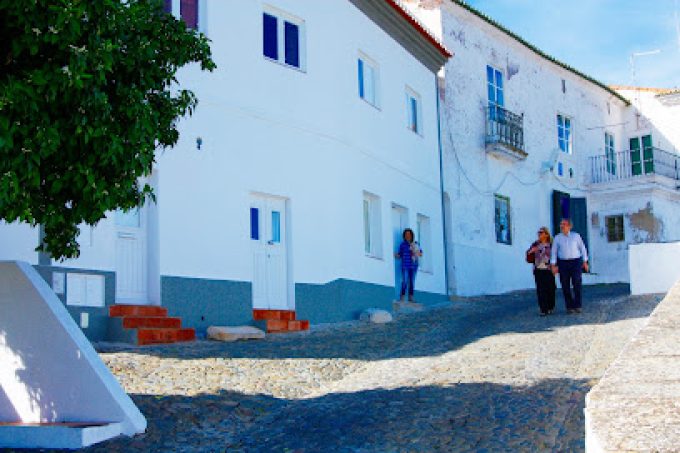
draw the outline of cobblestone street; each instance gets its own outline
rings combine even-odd
[[[243,343],[200,342],[170,346],[103,350],[101,355],[148,419],[148,433],[132,439],[119,439],[94,447],[89,451],[265,451],[270,452],[515,451],[582,451],[584,447],[583,398],[662,297],[630,297],[623,286],[586,287],[583,315],[566,315],[560,298],[556,315],[540,318],[532,292],[475,299],[400,317],[388,325],[371,325],[354,323],[314,329],[311,333],[269,337],[263,341]]]

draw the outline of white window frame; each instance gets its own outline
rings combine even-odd
[[[364,235],[364,252],[367,257],[382,259],[382,247],[382,237],[381,202],[380,197],[371,193],[364,191],[362,202],[362,220]]]
[[[615,134],[605,131],[605,160],[606,170],[608,174],[616,175],[617,157],[615,147]]]
[[[557,128],[558,147],[560,151],[565,154],[572,155],[574,151],[573,147],[574,139],[574,122],[573,117],[558,112],[556,116]],[[560,129],[563,133],[562,137],[566,137],[566,130],[569,133],[568,138],[560,138]],[[569,127],[566,126],[568,120],[569,122]],[[566,149],[563,149],[563,142]]]
[[[359,98],[375,108],[380,109],[381,103],[380,88],[380,68],[377,62],[362,52],[359,52],[357,58],[357,85],[359,89]],[[371,79],[372,84],[370,85],[373,96],[369,98],[367,95],[367,73],[366,69],[367,67],[371,69],[371,73],[373,76]],[[362,75],[360,79],[358,75],[359,68],[358,70],[359,61],[362,61]]]
[[[407,117],[407,128],[411,131],[418,135],[423,136],[423,126],[422,103],[421,96],[414,90],[407,85],[405,89]],[[414,100],[416,104],[415,118],[413,118],[412,100]]]
[[[419,246],[423,251],[423,255],[419,259],[419,270],[428,273],[433,273],[432,260],[431,221],[430,217],[422,214],[417,214],[416,227],[416,240]]]
[[[262,53],[263,58],[268,61],[276,63],[301,72],[306,72],[307,63],[306,42],[306,23],[303,19],[269,5],[264,5],[261,12],[277,18],[277,53],[278,59],[274,59],[265,55]],[[286,63],[285,58],[285,21],[297,26],[299,34],[299,47],[298,51],[300,67],[292,65]]]

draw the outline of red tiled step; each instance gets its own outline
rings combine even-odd
[[[295,320],[295,312],[288,310],[273,310],[253,309],[253,320],[278,320],[291,321]]]
[[[280,333],[309,330],[309,320],[295,320],[291,321],[277,320],[267,320],[266,326],[267,330],[267,333]]]
[[[159,306],[139,305],[114,305],[109,307],[109,316],[114,317],[132,316],[141,317],[163,317],[167,316],[168,312],[167,308]]]
[[[164,343],[170,343],[188,341],[192,341],[196,338],[194,328],[139,328],[137,331],[137,345],[144,345]]]
[[[153,317],[131,316],[125,316],[123,319],[123,328],[181,328],[181,319],[177,317]]]

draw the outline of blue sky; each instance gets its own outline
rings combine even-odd
[[[635,57],[636,85],[667,88],[680,87],[680,39],[676,17],[676,7],[680,15],[680,1],[674,0],[467,0],[470,5],[483,12],[550,55],[607,84],[629,85],[632,81],[630,59],[632,53],[661,49],[661,54]]]

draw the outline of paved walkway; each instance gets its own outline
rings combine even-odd
[[[230,344],[207,342],[170,346],[102,351],[102,356],[150,421],[147,433],[132,439],[120,439],[95,447],[90,451],[255,451],[278,452],[514,451],[582,451],[584,447],[583,398],[662,297],[630,297],[623,286],[587,287],[583,315],[566,315],[559,300],[557,314],[546,318],[538,317],[533,293],[481,298],[398,318],[390,325],[347,324],[303,334],[270,337],[265,341]]]

